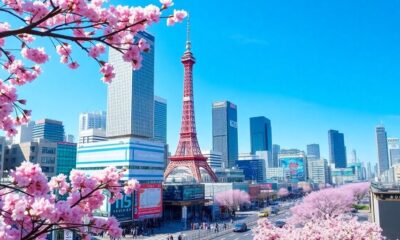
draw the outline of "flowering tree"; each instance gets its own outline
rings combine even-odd
[[[302,188],[303,192],[308,193],[312,191],[312,189],[310,185],[308,184],[306,184],[302,186]]]
[[[0,64],[4,71],[5,78],[0,80],[0,130],[5,130],[9,136],[16,133],[15,126],[25,123],[30,119],[31,111],[24,108],[26,100],[18,97],[16,87],[24,85],[33,81],[41,74],[41,65],[51,60],[45,48],[36,46],[44,43],[44,39],[51,43],[60,57],[60,62],[72,69],[79,68],[79,63],[72,57],[73,47],[84,51],[99,64],[100,71],[103,76],[102,81],[109,83],[115,76],[113,66],[101,59],[107,47],[111,48],[121,53],[123,60],[132,64],[133,69],[139,69],[141,65],[141,53],[149,50],[149,46],[144,39],[136,39],[137,33],[144,30],[150,25],[157,22],[162,18],[161,13],[173,4],[171,0],[160,0],[162,6],[149,5],[145,7],[136,7],[105,5],[106,0],[1,0],[0,10],[0,59]],[[168,25],[172,25],[177,22],[181,22],[188,14],[184,11],[174,10],[172,15],[165,16]]]
[[[287,188],[280,188],[277,193],[279,197],[285,197],[289,195],[289,190],[288,192]]]
[[[310,220],[301,228],[297,228],[293,225],[290,224],[286,225],[282,228],[277,228],[266,218],[259,220],[258,225],[253,232],[255,233],[254,240],[275,240],[279,239],[286,240],[334,240],[338,239],[347,240],[381,240],[385,238],[381,235],[382,230],[378,225],[368,222],[358,222],[356,218],[349,218],[345,216],[340,216],[336,217],[332,217],[322,220]]]
[[[218,193],[217,193],[215,197],[215,201],[218,205],[223,206],[229,209],[229,211],[234,212],[241,206],[246,204],[250,204],[250,198],[249,194],[241,190],[240,190],[234,189],[236,190],[230,190]]]
[[[313,192],[303,198],[302,202],[291,208],[292,217],[290,219],[291,222],[296,223],[300,223],[302,224],[312,219],[324,219],[332,217],[336,217],[350,210],[351,207],[354,201],[354,197],[351,192],[341,188],[328,188],[319,191]]]
[[[369,191],[370,185],[370,183],[368,182],[363,182],[359,183],[354,183],[345,185],[341,188],[350,191],[356,199],[357,201],[357,203],[367,195]]]
[[[70,184],[66,180],[66,176],[62,174],[54,177],[48,182],[39,165],[24,161],[21,166],[10,173],[11,179],[11,184],[0,184],[0,239],[20,239],[24,240],[45,239],[46,235],[53,231],[67,229],[74,231],[84,239],[89,239],[91,234],[106,233],[113,237],[120,237],[122,232],[116,219],[112,217],[105,219],[95,218],[92,212],[100,207],[105,199],[104,192],[108,193],[110,204],[122,197],[122,189],[127,195],[140,188],[137,180],[130,180],[121,185],[121,179],[124,174],[124,170],[117,170],[111,166],[89,177],[82,171],[72,170],[69,178]]]

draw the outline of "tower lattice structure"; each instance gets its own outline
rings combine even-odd
[[[200,169],[203,168],[210,176],[213,181],[216,182],[217,178],[215,174],[207,162],[207,158],[202,155],[198,142],[197,137],[195,122],[193,88],[193,78],[192,71],[195,59],[191,51],[190,32],[190,26],[188,21],[187,34],[186,50],[180,61],[184,64],[184,88],[183,105],[182,118],[179,142],[174,156],[169,158],[170,161],[164,173],[164,177],[165,179],[171,174],[174,169],[183,167],[189,169],[197,182],[202,182],[202,179]]]

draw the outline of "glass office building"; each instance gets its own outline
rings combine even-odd
[[[259,116],[261,117],[254,117],[250,118],[250,135],[251,147],[251,151],[253,154],[257,151],[272,151],[272,138],[271,121],[267,118],[263,116]]]
[[[230,168],[234,167],[238,158],[238,143],[237,120],[237,109],[236,105],[228,101],[224,101],[220,102],[214,102],[212,106],[212,123],[213,145],[213,150],[217,151],[222,153],[222,160],[223,168]]]
[[[115,50],[109,48],[109,61],[114,67],[116,75],[112,82],[108,85],[107,114],[106,134],[108,138],[125,137],[132,137],[148,139],[153,139],[154,103],[154,61],[155,47],[154,43],[155,39],[153,36],[145,32],[138,33],[138,38],[143,38],[150,44],[150,51],[142,54],[142,66],[138,71],[133,71],[131,64],[123,60],[121,54]]]
[[[64,142],[61,142],[57,143],[57,162],[56,173],[57,175],[61,173],[67,176],[69,176],[71,170],[76,168],[77,148],[77,144],[75,143]]]
[[[329,130],[328,133],[329,150],[330,158],[330,162],[334,164],[335,164],[335,168],[346,168],[347,164],[346,148],[345,146],[344,139],[344,135],[338,131],[336,130]]]
[[[53,120],[49,119],[43,119],[35,122],[35,124],[33,128],[32,139],[36,141],[40,139],[42,139],[53,142],[62,142],[64,139],[64,127],[62,122],[60,121]]]
[[[154,101],[154,140],[159,141],[163,143],[167,143],[167,101],[161,97],[155,96]]]
[[[389,169],[389,160],[388,149],[387,134],[384,127],[382,126],[377,126],[376,129],[376,138],[378,154],[378,166],[379,174]]]

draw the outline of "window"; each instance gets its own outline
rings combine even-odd
[[[54,167],[52,167],[42,166],[42,171],[46,173],[49,173],[54,172]]]
[[[50,164],[54,164],[55,162],[55,157],[46,156],[42,156],[44,157],[41,157],[41,163]]]
[[[31,152],[35,152],[35,146],[31,146],[30,149]]]
[[[55,154],[56,150],[55,148],[49,147],[42,147],[42,153],[47,154]]]

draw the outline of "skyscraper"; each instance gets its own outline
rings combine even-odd
[[[320,148],[319,144],[310,144],[308,145],[307,146],[307,157],[313,159],[320,159]]]
[[[15,136],[9,138],[10,142],[13,144],[17,144],[21,143],[28,142],[32,141],[32,138],[33,128],[35,124],[35,122],[33,121],[31,121],[26,124],[21,125],[16,127],[17,132]]]
[[[380,125],[376,127],[376,139],[377,143],[378,161],[378,174],[380,174],[385,171],[389,169],[389,162],[388,149],[387,138],[387,134],[384,127]]]
[[[212,106],[212,122],[213,144],[213,150],[217,151],[222,153],[223,167],[228,168],[234,167],[238,158],[238,143],[237,120],[237,109],[236,105],[228,101],[221,101],[219,102],[214,102]]]
[[[276,144],[273,144],[272,147],[272,151],[273,167],[276,168],[280,166],[279,159],[278,157],[280,153],[280,145]]]
[[[127,62],[123,61],[121,54],[111,48],[109,50],[109,61],[114,67],[116,75],[113,81],[108,85],[107,108],[107,123],[106,134],[108,138],[131,137],[149,139],[153,139],[154,103],[154,54],[155,50],[154,43],[155,40],[153,36],[145,32],[140,32],[137,37],[143,38],[150,44],[150,51],[142,54],[143,57],[142,66],[139,70],[133,71],[131,64]]]
[[[258,116],[260,117],[254,117],[250,118],[250,133],[251,149],[251,153],[254,153],[253,154],[257,151],[267,151],[271,153],[272,156],[272,138],[271,121],[267,118],[263,116]]]
[[[106,111],[100,111],[98,112],[89,112],[81,113],[79,117],[79,131],[81,131],[91,129],[106,129]]]
[[[159,141],[165,144],[166,144],[167,140],[167,101],[161,97],[155,96],[154,101],[154,140]]]
[[[344,135],[338,131],[336,130],[329,130],[328,133],[329,150],[330,160],[331,163],[335,164],[335,168],[346,168],[347,164],[346,149],[344,141]]]
[[[400,163],[400,139],[398,138],[387,138],[388,143],[389,159],[389,165],[392,166],[395,164]]]
[[[48,119],[43,119],[35,122],[33,129],[32,139],[35,141],[42,139],[53,142],[62,142],[64,139],[64,127],[62,122],[60,121]]]

